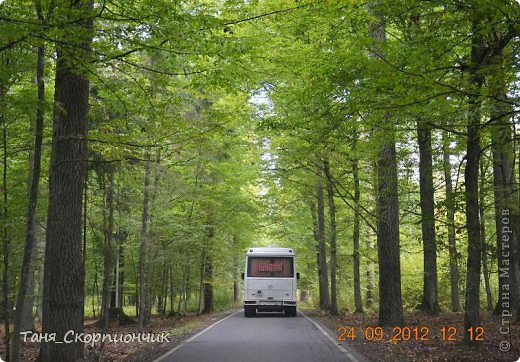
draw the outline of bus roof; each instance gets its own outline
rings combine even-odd
[[[293,256],[295,255],[293,249],[289,248],[269,247],[255,247],[253,248],[249,248],[246,255],[249,256]]]

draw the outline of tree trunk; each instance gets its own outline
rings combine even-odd
[[[112,171],[109,171],[106,175],[109,183],[104,185],[105,196],[104,219],[104,234],[105,232],[104,241],[104,254],[103,285],[102,308],[101,315],[103,316],[102,331],[107,332],[110,319],[111,281],[112,268],[113,262],[113,232],[114,214],[113,201],[114,175]],[[105,182],[105,175],[102,175],[103,183]],[[105,214],[108,210],[108,215]]]
[[[186,312],[186,303],[187,297],[186,299],[187,289],[187,279],[186,274],[187,276],[187,270],[188,266],[186,262],[184,262],[182,273],[182,288],[179,296],[178,309],[178,313],[181,313],[181,302],[183,308],[182,308],[184,315]]]
[[[322,284],[320,264],[320,260],[319,245],[320,243],[318,235],[319,234],[318,229],[318,221],[316,204],[314,201],[310,201],[309,204],[311,215],[313,227],[313,237],[315,242],[316,258],[316,262],[318,282],[318,287],[320,291],[322,288]]]
[[[366,274],[367,279],[366,298],[366,305],[367,309],[371,309],[374,303],[374,291],[376,286],[375,283],[375,263],[372,258],[375,253],[373,252],[375,248],[374,242],[373,240],[372,229],[369,229],[369,234],[366,241],[367,254],[370,256],[367,259],[367,266],[366,264],[367,269]]]
[[[376,135],[380,144],[378,148],[377,162],[377,232],[379,275],[379,324],[383,326],[397,326],[403,323],[403,313],[401,289],[400,253],[399,236],[399,210],[397,164],[394,126],[390,114],[386,113],[381,121],[381,128]],[[370,8],[377,20],[372,24],[370,32],[375,42],[375,46],[381,54],[384,54],[384,46],[386,42],[385,25],[382,17]],[[369,56],[377,60],[380,55],[370,52]]]
[[[182,290],[179,296],[179,298],[177,308],[178,313],[181,314],[181,304],[183,308],[183,313],[186,314],[186,300],[185,287],[183,283]],[[185,273],[185,270],[183,270],[183,282],[184,284]],[[172,307],[172,312],[173,310],[173,305]]]
[[[204,272],[205,277],[203,285],[203,308],[200,314],[208,314],[212,313],[213,309],[213,294],[214,296],[213,287],[213,273],[212,256],[207,255],[205,266],[205,274]]]
[[[117,234],[117,240],[115,262],[113,282],[113,291],[111,299],[111,307],[115,308],[122,309],[123,305],[124,278],[125,262],[124,247],[124,243],[127,237],[127,232],[125,231],[119,230]]]
[[[487,311],[493,311],[493,306],[492,295],[490,287],[490,276],[488,266],[487,256],[488,250],[486,236],[486,225],[485,202],[486,194],[487,194],[485,185],[486,181],[486,168],[481,158],[480,169],[480,182],[479,205],[480,231],[482,248],[481,255],[481,260],[482,264],[486,295],[487,307]]]
[[[49,178],[49,201],[46,240],[45,258],[42,333],[56,333],[56,341],[63,341],[66,333],[73,329],[77,335],[83,332],[84,287],[84,274],[82,252],[82,202],[84,183],[86,172],[87,150],[89,82],[82,69],[70,59],[89,59],[89,49],[92,38],[92,20],[70,18],[78,14],[88,16],[92,9],[92,2],[88,0],[83,1],[72,1],[67,5],[63,4],[63,12],[68,12],[69,31],[58,39],[55,84],[53,131]],[[40,357],[42,361],[69,361],[83,358],[84,344],[79,340],[70,343],[41,342]]]
[[[146,272],[145,268],[146,264],[147,244],[148,244],[147,240],[148,236],[147,232],[148,220],[150,178],[150,172],[151,164],[150,155],[148,152],[145,166],[144,185],[143,201],[142,216],[142,220],[140,238],[139,267],[139,284],[138,286],[139,308],[138,329],[141,333],[145,324],[146,290],[145,280]]]
[[[44,63],[45,49],[43,44],[37,47],[37,64],[36,79],[38,96],[38,107],[36,113],[35,135],[34,148],[31,152],[30,160],[29,196],[27,220],[26,227],[24,252],[20,285],[16,302],[16,308],[14,316],[14,329],[13,334],[19,338],[13,338],[12,343],[12,355],[13,361],[19,361],[20,343],[19,335],[21,331],[33,330],[32,310],[33,306],[34,278],[34,264],[36,241],[36,215],[39,185],[41,170],[41,160],[44,119],[45,87],[44,78]],[[38,15],[41,21],[41,4],[37,8]]]
[[[320,286],[320,310],[328,310],[330,306],[329,290],[328,285],[328,274],[326,258],[325,212],[322,170],[323,163],[320,161],[316,167],[317,176],[316,177],[317,203],[318,241],[319,239],[318,250],[318,258],[319,262],[318,266],[319,270]]]
[[[471,56],[470,80],[472,95],[468,96],[469,109],[467,129],[467,147],[465,177],[466,219],[468,238],[468,247],[467,268],[464,323],[465,335],[465,341],[471,343],[476,342],[471,339],[470,328],[476,328],[480,322],[480,286],[481,264],[481,245],[479,211],[479,200],[478,191],[480,152],[480,110],[481,102],[478,96],[480,92],[483,80],[479,74],[478,63],[482,58],[481,54],[483,50],[483,39],[478,30],[479,24],[473,24],[473,34]]]
[[[88,205],[88,190],[89,168],[87,164],[85,174],[83,190],[82,211],[82,256],[81,254],[82,260],[82,267],[85,273],[86,272],[87,250],[87,237]],[[83,311],[83,321],[85,318],[83,309]],[[86,299],[86,289],[84,292]],[[84,287],[85,285],[86,281],[84,281]]]
[[[331,290],[330,313],[335,316],[338,312],[337,297],[336,274],[336,234],[337,236],[336,228],[336,208],[334,198],[334,188],[330,170],[330,166],[328,160],[324,162],[324,170],[327,177],[327,189],[329,208],[329,224],[330,232],[329,236],[330,246],[330,263],[331,285]]]
[[[168,298],[171,294],[170,289],[172,286],[171,282],[170,282],[172,277],[170,273],[171,271],[170,262],[167,262],[166,267],[166,279],[164,282],[164,298],[163,313],[162,313],[165,317],[167,314]]]
[[[154,281],[155,269],[156,265],[151,262],[147,262],[145,268],[146,272],[145,279],[145,300],[144,317],[143,322],[144,326],[148,325],[151,321],[152,313],[152,309],[154,301],[153,286],[154,286],[153,279]],[[157,254],[155,251],[153,254],[149,253],[148,255],[149,261],[156,260]],[[147,250],[151,251],[150,249]]]
[[[367,230],[366,246],[367,262],[367,281],[366,304],[367,308],[371,309],[374,304],[374,291],[376,287],[375,272],[375,258],[376,254],[375,249],[375,242],[374,242],[377,238],[377,230],[369,227]],[[377,162],[373,162],[371,175],[372,173],[373,196],[374,198],[373,203],[376,205],[373,212],[377,217],[377,201],[378,197],[377,182]],[[377,218],[376,221],[377,224]]]
[[[398,192],[397,167],[394,133],[391,129],[384,137],[388,140],[382,144],[378,154],[377,168],[378,174],[378,185],[377,216],[378,220],[377,233],[379,272],[379,300],[380,304],[379,315],[379,324],[385,326],[397,326],[403,323],[403,313],[401,291],[400,253],[399,238],[399,215]],[[389,122],[388,118],[385,122]]]
[[[202,313],[203,303],[204,285],[206,268],[205,263],[206,265],[207,252],[207,248],[203,245],[202,255],[201,257],[200,274],[199,287],[198,306],[198,310],[197,308],[198,313]]]
[[[237,237],[233,235],[233,244],[235,248],[234,261],[234,272],[233,295],[233,300],[235,305],[238,305],[240,298],[240,255],[238,254],[238,250],[240,250],[240,244]]]
[[[160,294],[158,298],[158,304],[157,308],[160,315],[164,316],[166,313],[166,308],[168,289],[167,278],[168,280],[168,266],[165,260],[163,263],[162,272],[162,276],[160,282]]]
[[[147,215],[148,213],[148,226],[146,251],[148,260],[145,263],[145,280],[144,284],[145,288],[145,297],[143,326],[151,323],[152,313],[152,309],[157,293],[154,293],[154,285],[153,280],[155,279],[156,271],[156,264],[152,261],[156,260],[157,254],[157,249],[153,247],[155,244],[154,240],[155,236],[154,229],[154,224],[155,202],[156,202],[161,172],[160,168],[161,156],[161,152],[160,148],[157,148],[153,172],[154,176],[153,183],[149,191],[149,205]],[[154,79],[150,79],[151,97],[155,99],[155,84]]]
[[[6,360],[10,361],[10,338],[11,334],[10,329],[10,315],[9,284],[9,250],[10,242],[8,228],[8,204],[7,171],[8,163],[7,130],[7,126],[3,106],[0,110],[0,123],[2,127],[3,156],[2,159],[3,163],[2,182],[3,199],[2,216],[2,241],[3,263],[2,290],[3,292],[2,311],[4,322],[4,343]],[[0,104],[4,103],[3,99],[6,93],[6,89],[2,83],[0,83],[0,100],[2,101]]]
[[[353,232],[353,264],[354,286],[355,312],[358,313],[363,313],[362,297],[361,292],[360,265],[360,189],[358,160],[354,159],[351,164],[354,184],[354,209]],[[367,293],[368,295],[368,288]]]
[[[514,171],[515,152],[513,139],[514,133],[510,119],[510,106],[507,102],[507,88],[504,84],[500,74],[493,77],[491,84],[496,91],[496,100],[491,110],[491,119],[490,126],[492,142],[493,176],[495,208],[496,238],[498,261],[498,283],[499,289],[497,305],[495,313],[501,316],[518,320],[520,316],[520,271],[519,267],[520,259],[520,205],[518,188]]]
[[[98,265],[96,260],[95,264],[94,275],[93,286],[93,290],[92,305],[93,317],[96,318],[96,303],[98,287]]]
[[[170,303],[169,311],[169,315],[173,315],[175,311],[174,310],[175,294],[174,292],[173,273],[173,269],[171,263],[169,265],[168,273],[169,271],[169,276],[168,280],[169,284],[169,305]],[[180,308],[178,308],[179,313],[180,312]]]
[[[423,122],[418,122],[418,134],[419,154],[420,158],[419,165],[420,191],[421,221],[424,252],[423,260],[424,266],[424,277],[423,292],[422,309],[428,313],[434,315],[439,312],[438,297],[437,270],[437,252],[435,230],[434,192],[433,177],[432,153],[431,138],[431,127]]]
[[[445,183],[446,204],[447,214],[448,235],[449,247],[450,281],[451,299],[451,309],[453,312],[457,312],[461,311],[459,283],[458,256],[456,245],[455,222],[455,196],[453,191],[451,171],[449,138],[447,132],[443,132],[443,137],[442,143],[443,151],[443,164]]]
[[[43,287],[44,281],[43,283],[44,273],[44,263],[40,261],[38,272],[38,287],[36,295],[37,295],[36,310],[36,314],[37,320],[41,322],[43,314]],[[42,256],[41,260],[43,261],[43,257],[45,245],[45,241],[36,239],[38,245],[37,249],[38,255],[41,249]]]
[[[204,266],[204,272],[203,295],[204,299],[203,304],[202,314],[209,314],[213,312],[214,305],[213,304],[214,291],[213,290],[213,246],[215,234],[215,226],[213,223],[213,218],[208,216],[208,224],[206,227],[206,250],[205,254],[206,256]]]
[[[183,293],[184,291],[183,298],[183,311],[185,315],[187,311],[187,304],[190,299],[191,291],[190,284],[189,286],[190,274],[190,268],[191,264],[187,264],[186,271],[184,275],[183,286]]]

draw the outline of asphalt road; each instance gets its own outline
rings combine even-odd
[[[242,311],[221,320],[166,354],[156,361],[163,362],[169,361],[180,362],[195,362],[199,361],[224,362],[317,362],[360,361],[354,353],[336,345],[334,336],[323,328],[317,325],[300,313],[295,317],[286,317],[282,314],[266,313],[258,313],[256,318],[245,318]]]

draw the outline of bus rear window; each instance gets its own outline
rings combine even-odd
[[[249,257],[248,262],[248,266],[247,277],[275,277],[280,278],[287,277],[285,278],[294,277],[293,258],[291,257]]]

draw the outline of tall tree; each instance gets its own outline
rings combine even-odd
[[[214,282],[213,269],[214,247],[213,247],[215,235],[215,227],[213,219],[210,214],[208,215],[206,229],[206,239],[204,244],[205,252],[204,268],[203,273],[204,279],[202,288],[203,292],[203,306],[201,314],[209,314],[213,311],[214,305],[214,295],[213,280]]]
[[[398,190],[397,161],[395,139],[395,126],[392,121],[390,113],[384,113],[383,115],[379,114],[381,125],[377,136],[378,144],[376,168],[377,172],[377,233],[379,276],[379,325],[399,325],[403,323],[403,313],[401,287],[400,250],[399,231],[399,209]],[[379,53],[383,53],[386,40],[385,24],[377,13],[375,22],[371,28],[371,36]],[[376,58],[380,56],[372,52],[371,57]]]
[[[435,230],[435,223],[433,171],[431,135],[431,126],[425,122],[419,121],[417,130],[418,134],[419,154],[419,175],[421,218],[421,224],[424,253],[423,259],[424,267],[424,275],[423,294],[422,309],[431,314],[435,314],[439,313],[438,296],[437,271],[437,252]]]
[[[233,299],[234,305],[238,305],[240,298],[240,280],[239,278],[240,274],[241,260],[241,256],[238,252],[240,249],[240,239],[235,235],[233,235],[233,244],[235,252],[233,260],[234,271],[233,286]]]
[[[401,281],[399,235],[399,210],[398,197],[397,166],[395,143],[392,129],[386,135],[386,139],[380,147],[378,154],[377,166],[378,178],[377,221],[377,235],[379,270],[379,299],[380,303],[379,314],[379,325],[400,325],[403,321],[403,314],[401,290]]]
[[[354,285],[355,312],[359,313],[363,313],[363,308],[361,290],[360,265],[360,214],[361,210],[360,205],[360,191],[359,168],[359,161],[356,157],[351,163],[354,185],[354,205],[353,236],[352,234],[353,242],[353,263]],[[368,287],[367,292],[368,294]]]
[[[90,60],[90,45],[92,41],[92,9],[93,5],[91,0],[71,0],[58,3],[55,12],[61,22],[69,25],[60,32],[57,43],[53,130],[51,157],[49,176],[49,200],[45,255],[42,328],[42,333],[56,333],[57,341],[62,341],[68,331],[73,330],[77,333],[83,333],[84,275],[82,256],[82,200],[87,158],[87,148],[89,85],[84,62]],[[48,341],[41,344],[40,357],[43,361],[66,361],[82,359],[84,346],[80,340],[69,343],[56,343]]]
[[[323,182],[323,163],[320,159],[316,165],[316,180],[317,220],[318,253],[319,286],[320,308],[322,310],[328,310],[330,307],[330,302],[328,276],[328,270],[326,256],[326,242],[325,219],[325,206]]]
[[[138,326],[139,331],[142,331],[146,323],[145,322],[146,297],[147,293],[146,276],[146,261],[148,246],[148,229],[149,207],[150,180],[151,166],[150,153],[148,151],[145,163],[144,188],[143,197],[140,238],[139,259],[138,303],[139,307]]]
[[[338,313],[337,292],[337,276],[336,257],[337,251],[336,240],[337,236],[336,215],[336,207],[334,197],[334,191],[333,180],[331,174],[329,161],[325,160],[323,163],[324,167],[324,171],[327,178],[327,190],[329,209],[329,223],[330,259],[331,289],[330,312],[333,316]]]
[[[478,191],[480,152],[480,136],[481,100],[479,96],[484,79],[480,70],[482,64],[484,48],[484,39],[479,28],[479,20],[474,13],[472,32],[469,81],[471,94],[468,100],[469,110],[467,118],[467,143],[465,176],[466,222],[468,237],[468,247],[467,268],[464,321],[465,333],[465,341],[470,342],[476,342],[471,339],[470,328],[476,328],[480,321],[480,286],[481,264],[481,244],[479,210],[479,200]]]
[[[487,242],[486,211],[486,198],[487,194],[486,185],[486,176],[488,168],[485,163],[485,157],[481,157],[479,183],[479,208],[480,226],[481,242],[482,246],[481,257],[483,276],[486,294],[487,308],[488,311],[493,311],[493,307],[492,294],[490,284],[490,275],[488,265],[488,247]],[[482,156],[486,156],[485,152],[482,152]]]
[[[491,145],[493,164],[493,178],[497,253],[498,257],[498,281],[499,289],[497,306],[495,312],[501,315],[506,311],[511,311],[515,318],[520,318],[520,224],[519,193],[514,170],[515,165],[514,144],[513,140],[514,134],[510,116],[511,110],[507,94],[507,84],[504,78],[508,71],[505,67],[505,56],[499,48],[493,60],[495,73],[490,76],[489,86],[493,97],[490,118]],[[495,46],[491,45],[492,49],[498,49],[511,35],[506,34],[496,40]],[[508,295],[511,299],[507,301],[502,299],[502,295]]]
[[[456,242],[455,223],[455,196],[453,191],[452,178],[452,169],[450,161],[450,142],[448,133],[444,131],[442,138],[443,164],[445,187],[446,211],[448,236],[449,252],[450,278],[450,282],[451,310],[458,313],[461,309],[460,301],[459,280],[458,257]]]
[[[8,167],[7,122],[3,98],[7,95],[7,87],[0,79],[0,124],[2,128],[2,149],[3,153],[2,160],[2,199],[3,203],[2,208],[2,243],[3,263],[2,286],[2,312],[4,323],[4,346],[6,346],[6,359],[10,360],[10,318],[9,281],[9,272],[10,263],[9,259],[10,251],[10,240],[8,226],[8,194],[7,177]]]
[[[109,172],[100,174],[100,181],[103,185],[104,202],[103,213],[104,242],[103,247],[103,280],[102,303],[102,329],[105,333],[108,330],[109,322],[111,318],[110,312],[111,286],[111,277],[114,258],[114,185],[114,170],[107,170]]]

